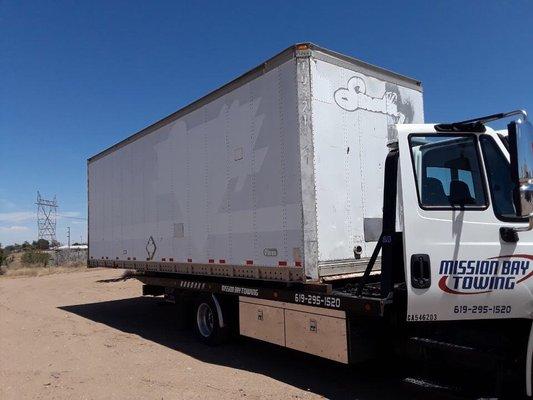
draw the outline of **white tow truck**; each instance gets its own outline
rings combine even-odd
[[[431,124],[423,123],[421,83],[308,43],[295,45],[229,84],[88,160],[89,224],[89,266],[134,269],[146,295],[162,295],[191,313],[199,338],[210,344],[221,343],[232,332],[345,363],[355,363],[394,354],[454,368],[459,365],[494,376],[498,391],[532,397],[533,316],[533,128],[523,110],[459,122]],[[509,122],[506,132],[493,130],[488,125],[500,119]]]

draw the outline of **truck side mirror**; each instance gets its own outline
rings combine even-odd
[[[522,217],[529,217],[530,221],[530,230],[533,226],[533,125],[524,117],[508,125],[510,158],[511,164],[511,175],[515,184],[513,192],[513,198],[517,216]]]

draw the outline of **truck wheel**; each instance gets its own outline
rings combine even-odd
[[[221,327],[216,304],[212,298],[205,296],[196,303],[195,312],[195,328],[197,335],[201,341],[209,345],[217,345],[227,341],[229,334],[229,330],[227,326]],[[221,308],[219,312],[223,312]]]

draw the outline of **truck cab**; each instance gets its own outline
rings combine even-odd
[[[521,350],[516,350],[523,362],[528,393],[531,397],[531,372],[533,337],[531,322],[533,318],[533,234],[531,228],[531,182],[533,167],[533,129],[524,111],[516,111],[453,124],[407,124],[391,127],[389,137],[390,157],[397,157],[396,210],[389,211],[389,215],[395,214],[395,227],[385,219],[388,198],[384,200],[383,266],[382,273],[394,280],[395,271],[387,272],[387,263],[394,270],[394,259],[403,258],[406,297],[407,303],[406,320],[417,326],[432,327],[429,341],[434,345],[439,342],[437,333],[466,319],[471,321],[461,325],[462,336],[466,337],[464,327],[476,327],[477,333],[475,341],[487,340],[520,343]],[[516,118],[508,126],[508,135],[489,128],[486,124],[500,118]],[[508,320],[492,325],[480,325],[481,320]],[[441,342],[453,341],[453,329],[447,329],[447,338]],[[515,350],[501,349],[507,355]]]
[[[511,160],[509,138],[484,125],[456,126],[418,124],[397,126],[397,143],[400,155],[399,213],[398,218],[404,237],[406,276],[409,289],[408,320],[439,320],[513,318],[533,318],[533,284],[531,262],[533,258],[533,233],[529,228],[529,217],[521,213],[515,200],[520,195],[515,189],[519,183],[514,180],[512,167],[517,161]],[[523,164],[518,168],[526,170],[529,165]],[[524,141],[519,146],[528,146]],[[531,126],[525,123],[519,126]]]

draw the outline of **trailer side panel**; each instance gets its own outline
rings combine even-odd
[[[152,261],[214,266],[205,273],[210,274],[217,265],[222,275],[235,273],[227,270],[226,266],[255,267],[291,267],[301,270],[303,249],[298,126],[297,115],[296,62],[292,59],[178,119],[158,128],[154,131],[89,162],[89,194],[90,260],[104,260],[104,265],[117,261],[126,262],[120,266],[142,267],[141,261]]]

